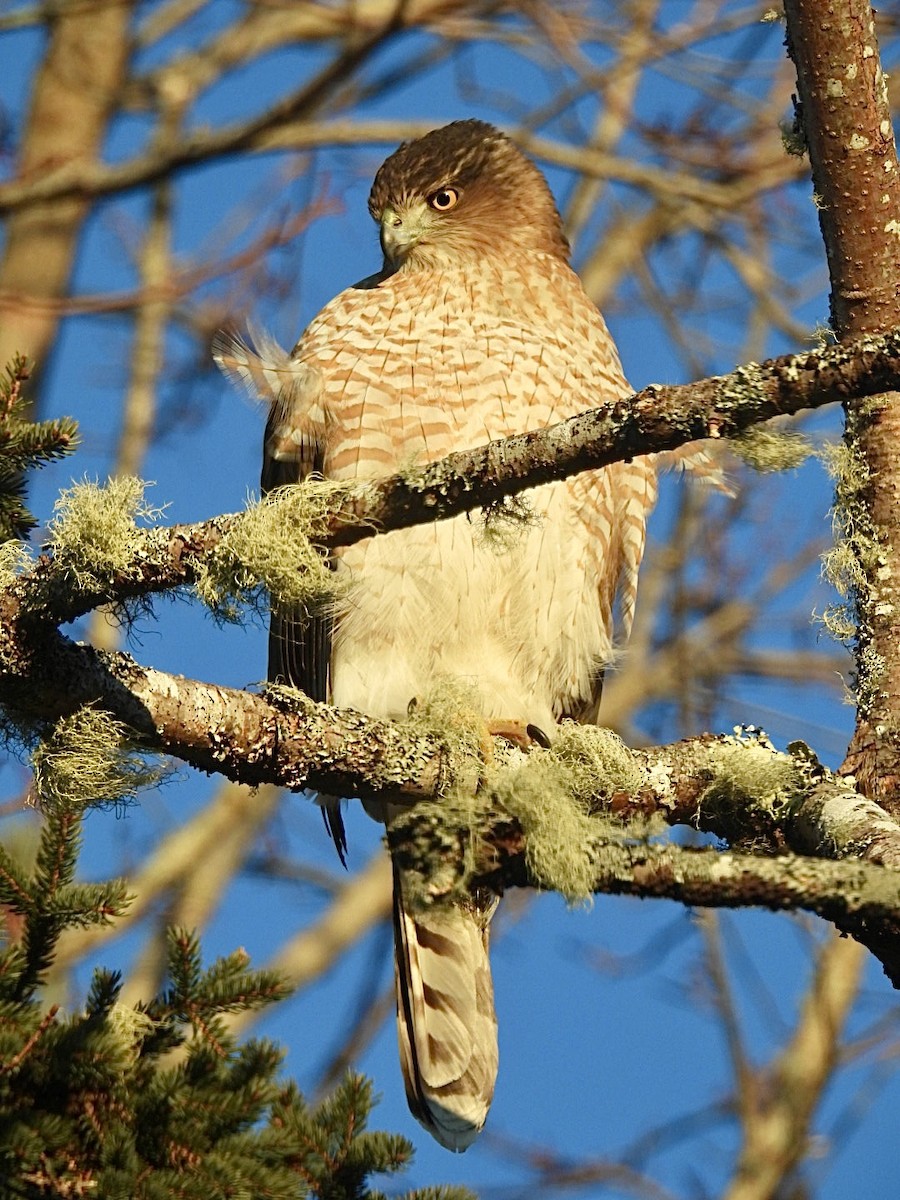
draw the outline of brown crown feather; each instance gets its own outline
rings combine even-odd
[[[387,206],[399,208],[412,201],[423,199],[450,185],[459,189],[462,199],[457,209],[447,215],[458,223],[477,212],[479,219],[491,219],[501,243],[515,242],[529,249],[555,254],[568,261],[569,247],[552,193],[541,171],[526,157],[504,133],[486,122],[472,119],[457,121],[400,146],[378,169],[369,197],[369,211],[377,222]]]

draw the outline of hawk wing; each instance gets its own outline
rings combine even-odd
[[[309,614],[302,608],[278,606],[273,608],[270,623],[267,678],[271,681],[285,683],[300,689],[315,701],[328,702],[330,698],[330,666],[333,619],[330,613]],[[321,474],[321,454],[313,447],[307,466],[302,460],[278,458],[271,450],[278,421],[278,413],[273,405],[266,427],[260,489],[263,495],[278,487],[301,482],[312,474]]]
[[[220,332],[213,343],[213,356],[220,368],[249,394],[270,404],[264,436],[261,487],[263,496],[277,487],[298,483],[322,471],[321,436],[324,426],[322,374],[288,354],[271,338],[254,331],[255,348],[235,334]],[[270,620],[267,679],[298,688],[317,702],[329,702],[333,617],[329,612],[311,614],[299,607],[273,605]],[[320,795],[325,826],[344,865],[347,846],[339,800]]]
[[[253,330],[253,346],[234,333],[219,332],[213,344],[213,356],[221,370],[252,396],[270,405],[264,436],[261,488],[263,496],[277,487],[298,483],[321,470],[320,433],[324,425],[322,406],[323,382],[319,372],[288,354],[267,334]],[[329,614],[308,615],[304,610],[280,607],[273,610],[270,626],[267,678],[299,688],[316,701],[328,702],[332,622]]]

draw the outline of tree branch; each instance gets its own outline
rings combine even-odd
[[[893,327],[900,321],[900,177],[889,104],[870,4],[865,0],[786,0],[789,49],[796,65],[801,107],[799,114],[807,140],[831,280],[832,323],[839,338],[847,339]],[[844,767],[859,779],[861,788],[896,814],[900,814],[900,463],[896,451],[900,428],[900,389],[891,383],[875,401],[846,397],[847,443],[857,481],[855,488],[839,486],[838,515],[853,562],[851,578],[858,619],[856,658],[857,724]]]
[[[418,471],[366,481],[338,492],[315,542],[329,548],[344,546],[379,533],[451,517],[478,507],[493,505],[528,488],[641,455],[674,450],[693,440],[734,438],[762,421],[845,399],[875,394],[900,382],[900,329],[883,336],[749,364],[731,373],[677,386],[651,385],[636,394],[542,430],[494,441],[472,450],[455,453]],[[198,562],[211,553],[238,516],[221,516],[206,522],[145,531],[132,567],[111,577],[102,587],[73,591],[71,579],[51,558],[43,558],[6,591],[7,607],[0,612],[8,622],[21,608],[55,623],[72,620],[102,604],[120,602],[193,583]]]
[[[892,979],[900,984],[900,873],[889,868],[900,862],[900,827],[799,750],[782,756],[758,739],[703,737],[652,750],[630,751],[616,741],[615,749],[641,781],[627,791],[609,792],[609,780],[597,775],[596,825],[588,819],[585,850],[592,864],[594,890],[677,899],[687,904],[807,909],[833,922],[874,950]],[[145,748],[173,754],[194,766],[251,785],[269,783],[410,804],[447,795],[455,786],[480,787],[489,806],[502,777],[485,773],[485,763],[460,763],[441,735],[315,703],[297,692],[277,687],[259,695],[175,676],[141,666],[127,655],[106,653],[73,643],[56,632],[15,642],[8,627],[0,651],[0,700],[14,713],[47,721],[87,704],[98,704],[127,725]],[[691,851],[629,840],[623,821],[619,838],[615,818],[633,818],[637,813],[714,832],[739,846],[753,843],[756,854]],[[492,886],[548,886],[528,865],[525,834],[514,818],[498,816],[484,838],[492,862],[479,878]],[[434,827],[426,816],[424,835],[414,814],[395,851],[419,853]],[[810,854],[759,852],[765,848],[798,848]]]
[[[675,846],[612,840],[600,834],[586,848],[595,869],[592,889],[598,893],[673,900],[687,906],[725,908],[761,907],[776,911],[802,910],[818,915],[866,946],[880,961],[893,986],[900,988],[900,874],[853,860],[831,861],[787,854],[772,857]],[[535,881],[528,867],[524,840],[507,837],[500,865],[476,876],[476,883],[498,890],[508,887],[535,887]],[[403,844],[392,842],[392,852],[403,854]],[[496,835],[489,840],[496,850]]]
[[[434,121],[323,121],[304,119],[321,102],[322,82],[316,81],[277,102],[260,116],[211,131],[201,128],[187,131],[177,149],[153,148],[147,153],[118,164],[69,165],[40,178],[16,178],[0,185],[0,215],[40,202],[72,197],[97,199],[142,187],[203,162],[213,162],[236,153],[301,153],[327,147],[393,144],[421,136],[434,128]],[[536,158],[592,178],[610,180],[641,189],[670,203],[693,203],[732,212],[762,192],[777,188],[800,175],[796,162],[781,156],[738,178],[713,179],[669,166],[667,170],[593,147],[565,144],[522,130],[511,134],[517,143]]]

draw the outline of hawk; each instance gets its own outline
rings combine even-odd
[[[569,264],[569,245],[549,187],[541,172],[500,130],[480,121],[463,119],[400,146],[377,171],[368,201],[384,251],[382,270],[340,293],[311,323],[288,358],[267,347],[260,357],[236,339],[220,341],[216,354],[222,368],[272,402],[265,437],[262,485],[265,490],[317,473],[341,481],[384,475],[498,438],[538,429],[630,394],[610,332]],[[647,517],[657,494],[652,460],[641,457],[528,492],[539,519],[502,555],[487,545],[469,516],[387,533],[334,552],[334,567],[348,578],[347,598],[333,615],[300,622],[283,612],[272,616],[269,676],[296,685],[314,698],[386,718],[399,718],[442,677],[460,677],[477,685],[486,717],[550,729],[561,718],[596,721],[602,673],[613,657],[615,612],[624,635],[630,629]],[[395,869],[394,905],[397,1009],[401,1064],[411,1111],[444,1147],[463,1151],[480,1132],[491,1102],[498,1065],[497,1032],[487,946],[494,901],[423,912],[407,906],[402,875]],[[339,853],[345,848],[339,809],[327,809]]]

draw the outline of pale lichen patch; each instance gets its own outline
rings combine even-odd
[[[814,452],[811,442],[802,434],[759,426],[752,426],[730,441],[735,454],[752,469],[760,473],[766,473],[796,469]]]
[[[34,561],[33,555],[26,543],[15,539],[11,539],[0,544],[0,588],[5,588],[11,586],[21,574],[32,566]]]
[[[233,519],[212,552],[197,566],[195,587],[198,597],[218,616],[229,621],[238,618],[242,605],[259,606],[265,591],[272,604],[312,612],[325,608],[342,593],[342,580],[329,566],[326,553],[315,545],[315,540],[324,537],[339,494],[347,488],[345,484],[322,481],[315,481],[277,488]]]
[[[759,730],[739,727],[733,736],[720,739],[710,746],[708,764],[713,776],[708,786],[700,795],[698,807],[714,811],[739,827],[742,811],[751,807],[765,810],[777,817],[790,805],[800,790],[798,764],[794,757],[776,752],[766,734]]]
[[[127,728],[102,710],[86,706],[59,720],[33,752],[34,792],[40,807],[92,807],[123,803],[134,798],[139,790],[158,783],[166,774],[166,768],[150,763],[130,746]]]
[[[117,576],[132,569],[144,545],[146,531],[138,527],[137,521],[153,522],[165,511],[146,502],[144,494],[147,484],[138,478],[125,476],[111,479],[104,485],[88,480],[62,491],[54,506],[55,515],[50,524],[48,541],[57,563],[80,589],[103,589]]]
[[[535,752],[518,768],[505,771],[492,782],[491,791],[496,801],[519,822],[525,838],[525,852],[530,874],[540,886],[557,890],[571,902],[585,902],[592,896],[594,872],[591,850],[591,840],[597,825],[578,803],[569,773],[550,752]]]

